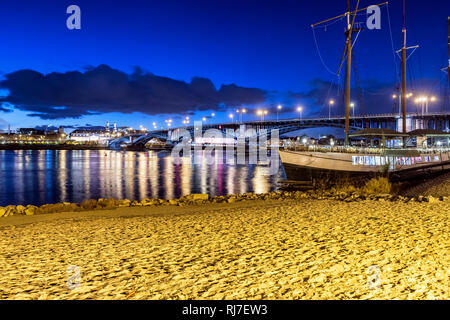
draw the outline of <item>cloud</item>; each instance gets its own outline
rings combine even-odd
[[[45,75],[33,70],[21,70],[10,73],[4,75],[4,80],[0,81],[0,89],[5,89],[9,92],[7,96],[0,98],[1,103],[9,103],[19,110],[31,112],[30,116],[46,119],[79,118],[83,116],[114,112],[128,113],[139,112],[150,115],[165,113],[183,113],[188,111],[217,110],[224,106],[240,106],[246,104],[256,104],[265,101],[266,92],[260,89],[240,87],[234,84],[222,85],[217,91],[210,79],[195,77],[189,83],[144,72],[138,67],[130,74],[112,68],[106,65],[100,65],[96,67],[90,67],[83,72],[73,71],[62,73],[54,72]],[[0,111],[12,111],[4,108],[0,105]]]

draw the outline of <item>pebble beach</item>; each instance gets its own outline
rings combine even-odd
[[[12,216],[0,219],[0,262],[3,267],[0,279],[0,299],[450,299],[450,201],[424,202],[380,201],[368,200],[349,202],[333,200],[293,199],[244,201],[233,203],[212,203],[186,206],[128,207],[111,210]],[[73,286],[74,275],[77,280]]]

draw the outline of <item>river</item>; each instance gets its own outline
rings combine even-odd
[[[146,198],[156,198],[171,199],[194,193],[207,193],[211,196],[251,192],[260,193],[269,192],[278,189],[278,180],[285,178],[282,168],[276,175],[270,175],[268,166],[247,164],[243,165],[214,163],[209,165],[204,161],[173,161],[170,153],[150,151],[146,152],[131,152],[104,150],[0,150],[0,206],[26,204],[40,205],[49,203],[70,202],[78,203],[88,199],[109,198],[139,200]],[[195,159],[204,158],[204,154],[197,154]]]

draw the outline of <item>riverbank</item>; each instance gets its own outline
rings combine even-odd
[[[2,238],[0,245],[0,262],[3,266],[0,278],[0,299],[383,299],[449,299],[450,225],[448,214],[449,201],[415,202],[366,200],[350,202],[332,200],[294,199],[277,199],[203,204],[184,206],[148,206],[126,207],[110,210],[46,214],[27,217],[21,215],[0,219]],[[81,273],[79,288],[69,289],[66,282],[73,273],[66,273],[70,266]]]
[[[450,196],[450,172],[446,173],[438,176],[431,179],[427,179],[416,185],[406,190],[402,194],[409,197],[413,196],[422,195],[427,196],[429,195],[437,197],[444,196]]]

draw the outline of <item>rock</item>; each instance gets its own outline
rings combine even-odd
[[[5,215],[6,211],[6,209],[2,207],[0,207],[0,217],[3,217]]]
[[[99,199],[98,202],[98,206],[102,209],[112,209],[116,208],[117,204],[117,201],[114,199]]]
[[[24,214],[27,215],[35,215],[37,211],[38,207],[34,206],[26,206],[28,207],[24,210]]]
[[[142,206],[142,204],[138,201],[134,200],[136,201],[132,201],[130,205],[131,206]]]
[[[85,210],[93,210],[97,207],[98,203],[97,200],[91,199],[90,200],[86,200],[81,203],[80,206]]]
[[[439,199],[432,196],[427,196],[429,197],[425,197],[425,201],[431,203],[436,203],[441,201]]]
[[[118,204],[118,207],[129,207],[131,204],[131,200],[127,199],[123,199],[125,200],[120,200]]]
[[[172,199],[168,201],[170,205],[178,205],[179,201],[176,199]]]
[[[4,215],[4,217],[11,216],[17,213],[16,208],[16,206],[12,205],[8,205],[10,206],[5,207],[6,211]]]
[[[21,205],[17,205],[16,208],[17,213],[22,214],[23,214],[26,208],[25,206]]]
[[[207,200],[209,199],[209,195],[207,194],[192,194],[190,195],[192,200],[196,201],[197,200]]]
[[[236,198],[235,197],[231,197],[227,199],[227,203],[232,203],[236,202]]]

